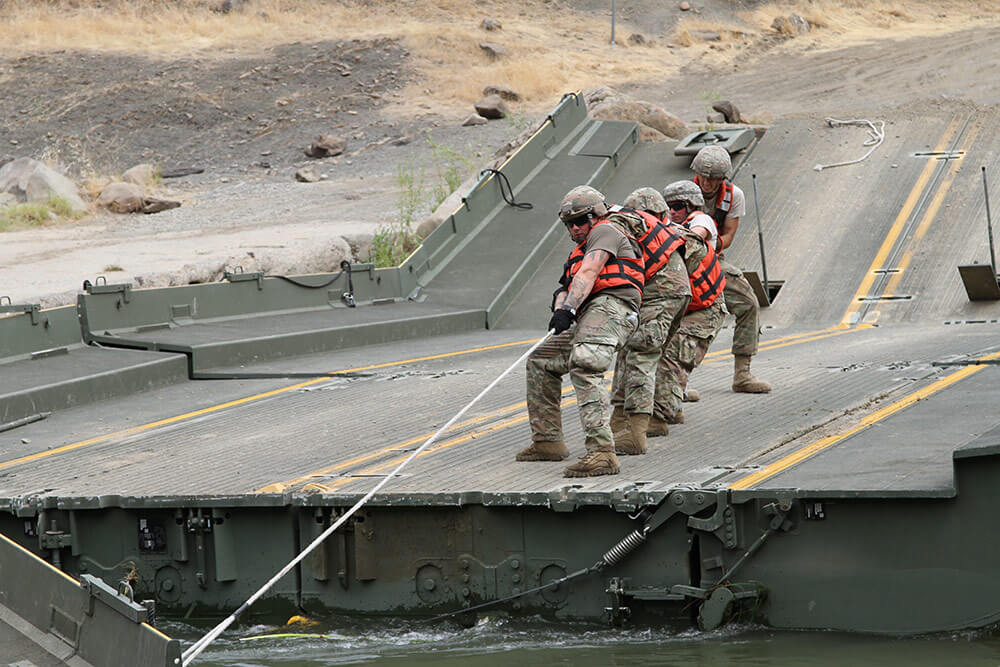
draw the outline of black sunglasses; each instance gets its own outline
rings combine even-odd
[[[590,222],[590,218],[589,214],[584,214],[586,215],[579,216],[566,220],[562,221],[567,228],[574,226],[582,226]]]
[[[677,211],[678,210],[682,210],[687,208],[687,202],[683,201],[672,201],[666,203],[669,209]]]

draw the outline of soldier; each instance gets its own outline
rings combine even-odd
[[[616,361],[612,397],[613,412],[611,422],[617,454],[646,454],[646,434],[653,410],[657,366],[664,347],[677,330],[691,297],[689,278],[683,257],[683,233],[661,223],[668,208],[661,195],[653,188],[643,188],[631,193],[624,203],[625,210],[636,210],[642,218],[642,226],[628,230],[642,245],[645,268],[645,283],[639,315],[639,327],[620,352]]]
[[[669,184],[662,193],[667,203],[669,221],[686,228],[685,245],[685,259],[691,283],[692,298],[676,335],[669,341],[660,358],[656,380],[653,415],[647,432],[649,436],[668,435],[670,423],[684,423],[682,402],[689,374],[700,364],[722,325],[725,315],[722,296],[726,281],[712,244],[715,227],[713,220],[700,211],[704,201],[698,186],[689,180]]]
[[[626,225],[633,224],[624,213],[609,214],[603,195],[589,186],[577,186],[562,199],[559,216],[577,247],[570,253],[553,300],[553,315],[547,327],[556,333],[530,355],[527,361],[527,402],[533,444],[517,453],[517,461],[556,461],[565,459],[570,453],[563,440],[560,408],[562,375],[569,373],[576,393],[587,453],[576,463],[567,467],[564,474],[568,477],[584,477],[619,473],[619,465],[609,422],[611,410],[608,392],[603,385],[603,374],[610,369],[618,350],[635,330],[644,280],[643,265],[638,244],[626,232]]]
[[[739,269],[724,260],[723,251],[732,244],[740,219],[745,213],[745,197],[742,190],[727,180],[733,167],[728,151],[720,146],[711,145],[702,148],[694,158],[691,167],[696,174],[694,182],[698,184],[705,201],[705,212],[713,217],[718,227],[718,243],[716,247],[726,278],[726,287],[724,295],[726,309],[736,317],[732,346],[734,364],[733,391],[748,393],[766,393],[772,390],[772,385],[753,376],[750,371],[751,358],[758,352],[759,327],[758,302],[749,283]]]

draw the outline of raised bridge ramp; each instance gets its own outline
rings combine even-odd
[[[987,257],[979,164],[997,168],[996,110],[944,105],[902,113],[887,124],[886,143],[860,165],[814,172],[814,163],[853,157],[864,131],[828,128],[817,118],[779,122],[737,162],[736,180],[748,195],[748,211],[729,261],[759,271],[751,174],[757,174],[769,275],[785,282],[774,304],[761,312],[765,331],[753,370],[777,386],[769,396],[733,394],[727,327],[692,381],[704,398],[684,407],[688,422],[653,440],[647,457],[623,457],[620,476],[566,480],[560,463],[518,464],[513,457],[529,441],[521,368],[371,501],[373,508],[517,507],[571,511],[588,505],[625,511],[659,504],[677,489],[699,488],[749,499],[781,491],[799,498],[948,499],[956,496],[955,456],[992,457],[986,436],[996,425],[997,369],[989,357],[1000,351],[1000,304],[967,302],[955,266]],[[343,507],[357,499],[524,351],[545,324],[553,282],[569,246],[554,214],[559,197],[571,186],[588,181],[618,200],[641,185],[660,186],[689,174],[686,159],[673,157],[670,144],[637,144],[629,124],[594,122],[575,116],[570,128],[523,149],[540,162],[510,171],[516,199],[536,205],[530,212],[507,206],[494,191],[476,221],[454,223],[452,234],[407,277],[380,282],[385,274],[364,270],[354,281],[372,283],[370,298],[353,311],[338,303],[343,278],[314,300],[289,305],[270,279],[227,286],[272,301],[266,320],[233,311],[222,285],[156,291],[82,296],[85,331],[114,353],[115,344],[163,364],[184,354],[190,375],[213,373],[232,378],[210,382],[174,377],[164,385],[104,392],[97,400],[60,403],[49,417],[0,433],[0,498],[11,514],[0,526],[16,540],[34,542],[22,529],[23,518],[70,511],[82,527],[101,510],[229,512],[229,508]],[[218,607],[231,607],[294,552],[294,541],[275,540],[253,556],[232,552],[239,585],[204,594]],[[18,350],[0,370],[16,370],[20,401],[30,388],[30,364],[54,365],[60,358]],[[574,455],[583,450],[571,387],[566,388],[564,431]],[[74,556],[101,551],[79,529]],[[225,329],[237,352],[211,340],[212,327]],[[475,191],[483,198],[496,183],[487,179]],[[119,312],[138,314],[114,327]],[[121,555],[137,551],[124,539]]]

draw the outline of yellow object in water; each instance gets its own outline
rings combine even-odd
[[[291,626],[312,627],[320,624],[316,621],[300,615],[294,615],[286,621],[285,626]]]

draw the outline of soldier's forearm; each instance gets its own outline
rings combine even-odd
[[[565,302],[568,296],[568,291],[564,290],[556,294],[554,301],[554,306],[553,311],[564,307]]]

